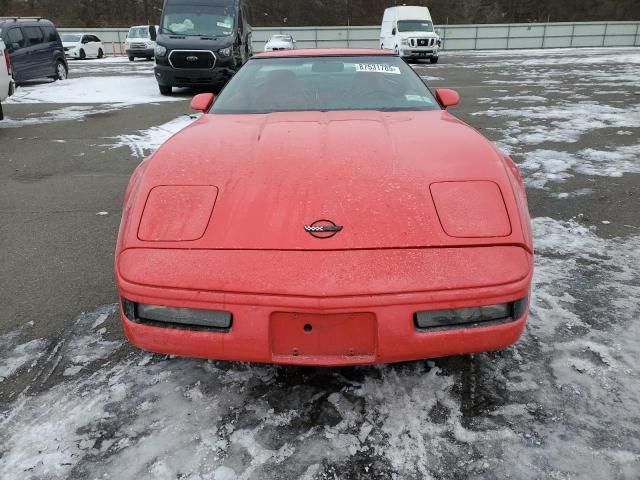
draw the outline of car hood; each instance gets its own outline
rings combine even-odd
[[[502,155],[480,134],[443,110],[386,113],[377,111],[278,113],[263,115],[205,115],[168,141],[156,154],[142,164],[132,181],[136,192],[125,211],[129,228],[126,247],[150,245],[174,247],[181,242],[186,248],[302,250],[397,248],[524,243],[513,190]],[[304,229],[320,220],[329,220],[344,229],[330,239],[317,239]]]
[[[418,31],[414,32],[399,32],[398,35],[403,38],[437,38],[438,34],[434,32],[429,32]]]
[[[63,47],[69,48],[73,47],[77,47],[81,45],[80,42],[63,42]]]
[[[169,50],[210,50],[215,52],[219,49],[226,48],[233,45],[234,41],[234,36],[219,37],[191,36],[176,34],[177,35],[163,33],[157,36],[156,43],[165,47]]]

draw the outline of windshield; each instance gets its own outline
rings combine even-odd
[[[132,27],[129,31],[127,37],[130,38],[135,38],[144,39],[149,38],[149,28],[147,27]]]
[[[75,43],[80,42],[81,36],[82,35],[64,34],[66,35],[62,35],[62,42],[69,43]]]
[[[432,110],[440,108],[431,93],[416,73],[399,58],[390,56],[356,56],[350,57],[319,57],[252,59],[234,76],[213,105],[211,112],[221,114],[240,113],[244,114],[295,111],[380,110],[385,111],[418,110]]]
[[[233,33],[235,7],[229,7],[212,6],[202,5],[182,5],[168,5],[165,7],[162,26],[163,33],[193,36],[211,36],[216,37],[229,36]]]
[[[424,20],[405,20],[397,22],[398,32],[434,32],[433,25],[432,21]]]

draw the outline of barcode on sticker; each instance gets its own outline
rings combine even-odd
[[[356,64],[356,71],[359,72],[387,73],[394,74],[402,74],[399,67],[383,64]]]

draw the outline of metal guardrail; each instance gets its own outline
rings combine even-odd
[[[546,48],[607,47],[625,47],[640,46],[640,22],[586,22],[574,23],[499,24],[465,25],[441,25],[436,27],[442,37],[444,50],[541,49]],[[262,51],[271,34],[282,33],[290,33],[297,41],[296,48],[350,47],[355,48],[380,48],[379,36],[380,26],[369,27],[307,27],[253,28],[253,43],[254,51]],[[128,29],[124,28],[96,28],[92,29],[60,28],[60,33],[86,31],[96,35],[112,47],[106,46],[110,54],[124,55],[124,42]]]

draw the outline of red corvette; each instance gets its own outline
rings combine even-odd
[[[375,50],[295,50],[256,55],[235,76],[216,100],[212,94],[196,95],[191,105],[205,115],[166,143],[136,170],[127,189],[116,254],[116,272],[123,326],[131,343],[149,351],[212,359],[323,366],[386,363],[501,349],[518,341],[527,319],[533,264],[531,229],[524,187],[514,163],[477,132],[446,111],[460,100],[453,90],[430,91],[412,69],[395,55]]]

